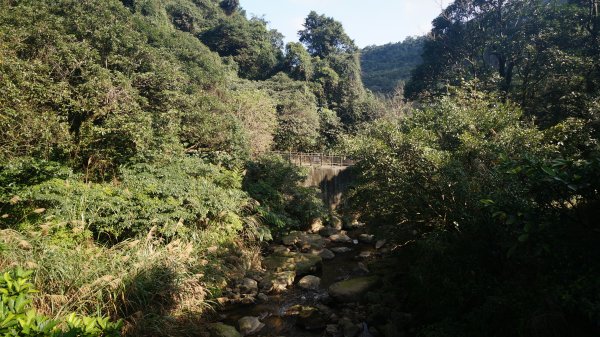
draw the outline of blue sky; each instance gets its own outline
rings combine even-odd
[[[264,16],[266,20],[270,22],[270,27],[278,30],[286,36],[286,42],[298,40],[296,32],[302,28],[303,20],[311,10],[333,17],[342,23],[348,35],[353,38],[359,47],[375,44],[380,45],[385,43],[402,41],[408,36],[423,35],[431,29],[431,22],[441,11],[442,6],[448,5],[451,0],[241,0],[240,4],[247,11],[248,15]]]

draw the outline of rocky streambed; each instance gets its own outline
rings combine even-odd
[[[366,294],[380,284],[380,278],[369,271],[369,263],[381,256],[386,251],[385,240],[378,240],[373,236],[366,233],[364,227],[356,223],[343,230],[341,226],[314,228],[312,232],[294,232],[282,238],[280,243],[272,245],[263,262],[264,271],[254,272],[233,284],[228,296],[218,299],[223,305],[224,309],[219,314],[219,321],[208,325],[211,337],[265,336],[308,337],[316,336],[375,337],[380,335],[376,328],[367,324],[368,309],[363,300]]]

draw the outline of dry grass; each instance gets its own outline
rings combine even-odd
[[[10,230],[0,230],[0,270],[6,270],[20,265],[35,271],[34,284],[40,291],[35,304],[39,311],[51,317],[58,317],[70,312],[74,312],[123,318],[126,323],[125,334],[144,335],[189,335],[186,325],[197,324],[203,313],[211,309],[208,299],[212,290],[218,291],[224,277],[242,277],[246,271],[260,266],[260,250],[256,247],[249,248],[240,239],[230,238],[228,248],[208,249],[208,244],[214,241],[206,236],[191,240],[178,239],[165,244],[150,231],[146,237],[139,240],[127,241],[111,247],[100,246],[91,240],[81,240],[77,242],[58,242],[44,229],[25,234]],[[222,264],[222,252],[228,256],[228,264]]]

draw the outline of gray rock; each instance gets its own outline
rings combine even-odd
[[[308,290],[315,290],[319,289],[321,279],[318,277],[310,275],[308,275],[299,280],[298,285],[301,288]]]
[[[261,289],[267,292],[273,291],[276,292],[280,292],[286,290],[288,286],[292,285],[296,276],[296,271],[283,271],[281,272],[275,272],[269,273],[261,280],[260,285]]]
[[[379,278],[375,276],[362,277],[354,278],[334,283],[329,288],[329,292],[332,297],[337,300],[341,302],[353,302],[360,301],[364,294],[372,288],[379,283]]]
[[[378,240],[375,244],[375,248],[378,249],[382,248],[387,242],[386,240]]]
[[[361,234],[358,239],[359,239],[360,242],[367,244],[371,244],[374,240],[374,235],[366,234]]]
[[[254,280],[249,278],[244,278],[242,281],[240,286],[240,290],[244,293],[256,293],[258,290],[258,285],[257,281]]]
[[[264,293],[260,293],[257,295],[257,299],[262,302],[264,303],[269,301],[269,297],[265,294]]]
[[[238,322],[239,328],[242,335],[245,336],[254,334],[260,331],[265,325],[266,324],[261,323],[259,319],[257,317],[248,316],[241,318]]]
[[[306,275],[317,272],[321,269],[323,260],[320,256],[313,254],[291,252],[287,252],[289,253],[273,254],[263,259],[263,264],[267,270],[276,272],[287,271],[295,271],[298,276]]]
[[[334,258],[335,258],[335,254],[330,250],[328,249],[324,249],[319,252],[318,253],[318,254],[321,258],[326,260],[330,260]]]
[[[337,254],[341,254],[351,252],[352,250],[351,248],[347,247],[333,247],[335,248],[331,248],[331,251]]]
[[[283,244],[287,246],[292,246],[294,245],[303,248],[305,247],[315,249],[323,249],[326,243],[324,239],[320,235],[316,234],[310,234],[303,232],[292,232],[282,238]]]
[[[319,231],[319,234],[324,237],[329,237],[338,233],[339,233],[339,230],[331,227],[325,227]]]
[[[208,325],[208,329],[211,333],[211,337],[242,337],[242,336],[234,327],[223,324],[225,323],[213,323]]]
[[[280,254],[290,252],[290,249],[288,247],[280,245],[277,245],[272,247],[274,255],[275,254]]]
[[[359,258],[366,259],[371,257],[372,256],[372,252],[370,251],[363,251],[359,254]]]
[[[352,239],[346,234],[342,232],[342,233],[332,235],[328,238],[333,242],[340,243],[348,243],[352,242]]]

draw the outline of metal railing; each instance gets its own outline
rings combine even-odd
[[[283,158],[289,161],[294,164],[301,166],[333,166],[342,167],[353,166],[355,163],[355,161],[343,155],[328,154],[322,153],[310,153],[294,152],[276,151],[272,151],[271,153],[279,155]]]

